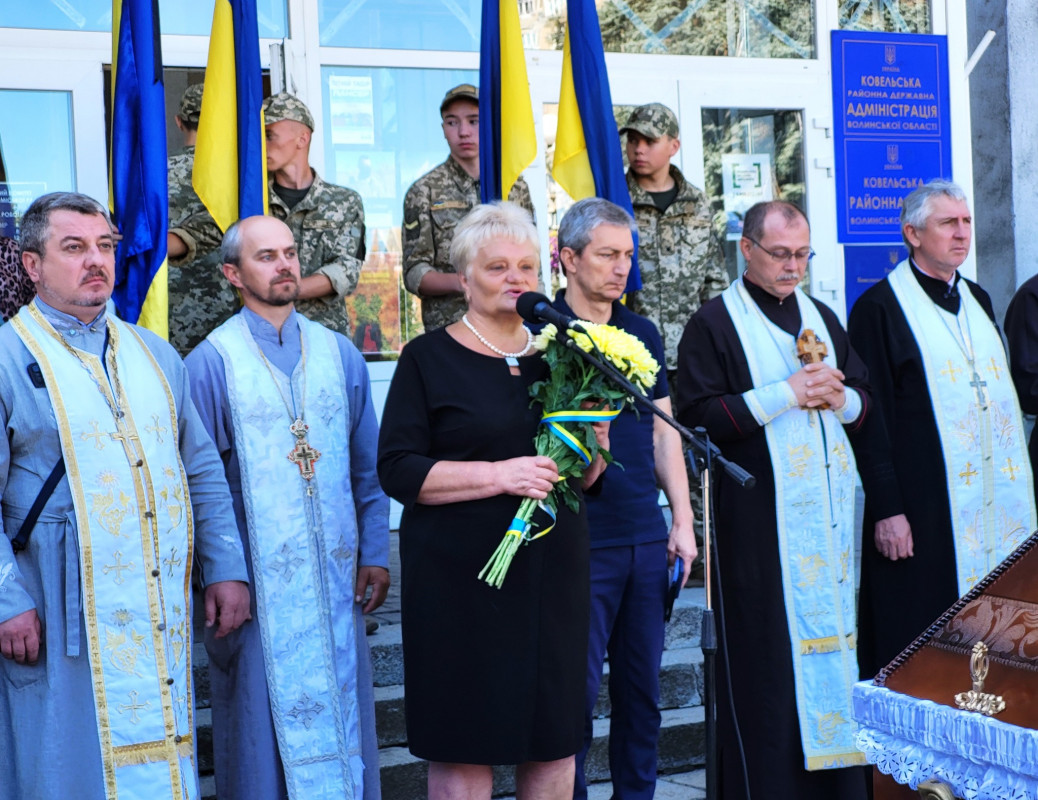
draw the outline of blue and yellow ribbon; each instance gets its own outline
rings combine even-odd
[[[554,508],[542,501],[538,501],[537,506],[547,514],[551,519],[551,523],[537,534],[532,536],[529,534],[532,527],[532,522],[524,520],[518,516],[514,517],[511,524],[506,532],[506,536],[515,536],[520,538],[524,542],[532,541],[542,537],[549,533],[555,526],[557,516]]]
[[[552,433],[579,455],[586,467],[591,464],[591,456],[587,449],[580,440],[560,423],[565,422],[587,422],[591,423],[609,421],[615,419],[620,413],[620,409],[608,409],[568,410],[547,413],[542,416],[541,423],[547,425]]]
[[[591,454],[578,437],[564,427],[563,422],[587,422],[592,423],[614,420],[620,413],[622,408],[610,409],[565,410],[543,414],[540,423],[548,426],[552,433],[578,454],[586,466],[591,464]],[[532,522],[525,520],[518,516],[514,517],[505,536],[515,536],[526,542],[540,538],[548,533],[554,528],[557,516],[555,510],[550,504],[540,501],[536,504],[551,518],[551,523],[535,535],[531,537]]]

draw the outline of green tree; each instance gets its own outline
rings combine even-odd
[[[788,58],[810,57],[814,55],[814,21],[812,0],[708,0],[692,13],[688,10],[700,4],[697,0],[605,0],[598,8],[605,50],[616,52],[652,52],[685,55]]]

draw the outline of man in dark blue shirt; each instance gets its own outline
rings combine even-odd
[[[652,800],[656,781],[656,753],[660,722],[658,677],[664,641],[664,609],[669,567],[678,555],[684,559],[683,585],[696,554],[692,514],[680,437],[673,428],[646,411],[628,407],[610,425],[610,449],[622,469],[614,465],[603,473],[601,493],[587,499],[591,546],[591,612],[585,718],[585,744],[577,759],[575,798],[587,798],[583,766],[592,737],[592,716],[607,651],[610,665],[611,728],[609,738],[609,756],[614,798]],[[589,198],[574,205],[563,219],[558,236],[559,252],[569,285],[558,293],[553,306],[567,314],[622,329],[641,339],[662,367],[650,395],[665,412],[671,412],[661,336],[654,324],[620,304],[632,260],[634,220],[621,208],[601,198]],[[673,520],[669,533],[658,500],[661,485],[670,504]]]

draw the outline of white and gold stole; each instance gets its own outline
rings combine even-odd
[[[350,412],[342,363],[333,332],[297,313],[304,356],[289,378],[267,364],[242,315],[238,313],[208,336],[224,363],[242,485],[268,690],[289,797],[357,799],[363,796],[363,767],[357,696],[357,637],[360,617],[353,601],[356,574],[357,526],[350,476]],[[296,442],[286,402],[294,403],[293,415],[306,418],[308,443],[320,453],[308,482],[288,456]]]
[[[887,277],[921,354],[947,476],[948,496],[955,544],[957,579],[961,596],[1010,554],[1037,527],[1031,470],[1020,408],[998,331],[965,284],[961,285],[959,314],[954,315],[938,307],[928,296],[905,260]]]
[[[851,691],[858,675],[856,656],[854,541],[856,465],[848,439],[833,410],[809,411],[796,407],[774,417],[764,427],[774,477],[776,522],[785,606],[792,651],[797,705],[806,769],[817,770],[865,764],[865,757],[854,744],[856,728],[851,715]],[[800,368],[795,338],[768,321],[739,279],[723,293],[724,302],[740,340],[755,388],[781,383]],[[828,329],[813,302],[798,288],[795,295],[801,312],[802,326],[824,334]],[[837,367],[832,347],[825,363]]]
[[[10,322],[41,367],[54,412],[75,509],[85,624],[107,798],[198,798],[199,792],[194,756],[190,659],[190,575],[192,559],[192,519],[185,472],[180,457],[175,402],[165,375],[137,333],[126,323],[107,317],[109,341],[104,362],[67,344],[34,304],[28,304]]]

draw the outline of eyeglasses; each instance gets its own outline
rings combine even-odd
[[[785,264],[791,259],[795,258],[797,262],[807,264],[816,254],[810,247],[796,251],[791,251],[787,249],[774,250],[770,250],[764,247],[758,242],[752,238],[744,235],[744,237],[768,255],[775,262],[779,264]]]

